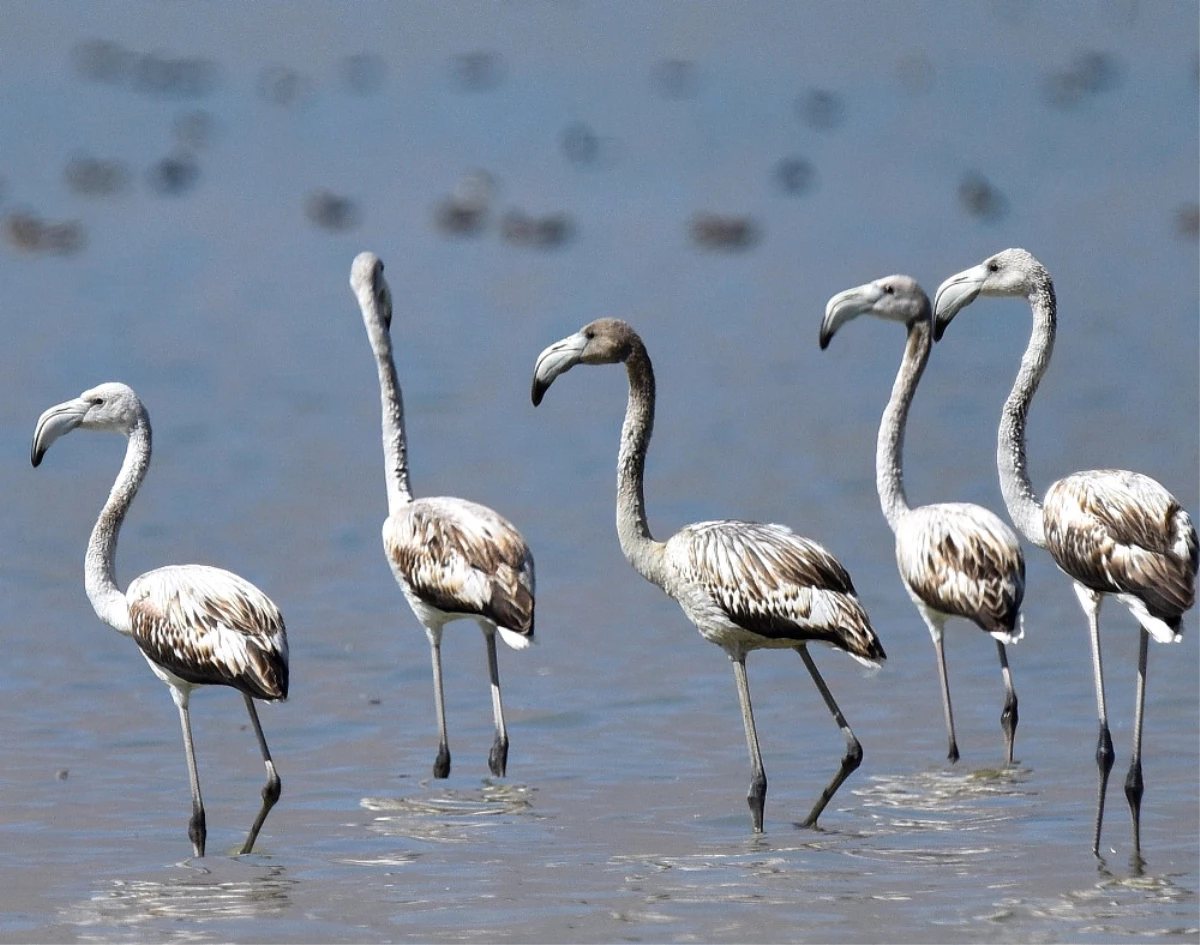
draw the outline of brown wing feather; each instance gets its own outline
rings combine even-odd
[[[450,498],[416,500],[389,519],[384,531],[385,550],[398,577],[407,585],[408,591],[427,604],[448,613],[481,616],[506,629],[527,637],[533,637],[535,605],[534,565],[531,552],[520,534],[509,522],[483,505]]]
[[[286,699],[289,681],[288,648],[284,621],[278,609],[261,591],[237,575],[215,568],[191,565],[161,568],[143,575],[130,584],[128,596],[133,637],[148,658],[184,681],[199,685],[227,685],[265,701]]]
[[[875,663],[887,658],[862,605],[858,602],[850,575],[828,550],[780,525],[732,521],[717,521],[688,526],[670,541],[686,548],[685,580],[696,583],[733,624],[770,640],[823,641]]]
[[[919,507],[901,519],[897,532],[896,554],[899,570],[906,584],[923,602],[937,611],[970,619],[986,632],[1012,633],[1016,629],[1025,588],[1025,564],[1017,536],[998,517],[979,506],[962,503],[948,503]]]
[[[1145,475],[1119,470],[1099,470],[1067,476],[1050,486],[1043,508],[1048,546],[1058,565],[1077,581],[1101,593],[1131,594],[1144,601],[1150,614],[1176,627],[1182,614],[1194,604],[1198,558],[1196,532],[1185,510],[1159,483]]]

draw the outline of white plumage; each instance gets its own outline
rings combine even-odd
[[[167,566],[141,575],[130,583],[127,592],[132,635],[150,661],[192,685],[216,684],[231,685],[259,699],[278,700],[286,697],[288,647],[283,619],[277,607],[254,585],[227,570],[201,565]]]
[[[952,617],[962,617],[976,624],[996,640],[1005,692],[1000,724],[1005,735],[1007,764],[1012,764],[1019,707],[1004,646],[1019,641],[1024,633],[1020,612],[1025,582],[1024,559],[1016,534],[991,511],[969,503],[941,503],[911,508],[904,493],[902,451],[907,416],[932,348],[932,309],[927,295],[910,276],[894,275],[840,292],[828,301],[820,333],[820,347],[825,348],[840,325],[863,314],[906,325],[907,344],[879,430],[876,461],[877,486],[883,511],[895,535],[897,564],[904,585],[926,623],[935,647],[948,740],[948,758],[952,763],[959,759],[944,651],[944,624]]]
[[[1182,615],[1193,606],[1198,562],[1196,533],[1188,514],[1165,488],[1149,477],[1135,472],[1107,469],[1075,473],[1053,483],[1039,503],[1028,476],[1025,449],[1025,426],[1030,403],[1051,358],[1056,330],[1056,299],[1052,280],[1044,266],[1025,249],[1008,249],[946,280],[938,290],[935,306],[935,338],[939,337],[956,314],[980,296],[1027,298],[1033,314],[1033,329],[1015,381],[1004,406],[996,449],[1001,485],[1009,512],[1018,529],[1033,543],[1048,550],[1059,568],[1071,577],[1089,624],[1100,731],[1096,755],[1099,778],[1093,852],[1098,854],[1107,781],[1115,758],[1107,720],[1098,620],[1103,595],[1113,594],[1129,608],[1140,625],[1138,680],[1132,758],[1124,790],[1131,810],[1135,856],[1140,856],[1140,805],[1143,792],[1141,748],[1148,642],[1150,636],[1163,643],[1181,640]]]
[[[498,778],[505,775],[509,740],[504,720],[495,644],[496,631],[512,649],[525,649],[534,639],[535,577],[532,553],[516,528],[499,514],[483,505],[453,497],[413,498],[409,485],[402,398],[393,358],[390,331],[393,300],[377,255],[364,251],[353,260],[350,279],[377,362],[381,394],[382,432],[389,511],[381,532],[388,563],[415,615],[426,630],[431,649],[440,748],[433,769],[434,777],[448,777],[451,762],[445,718],[440,649],[443,624],[461,618],[473,618],[483,631],[487,651],[496,736],[489,757],[489,768]]]
[[[489,620],[510,648],[526,649],[534,639],[533,615],[535,586],[534,562],[527,546],[512,524],[484,505],[451,497],[415,499],[384,520],[383,539],[388,561],[412,608],[425,627],[472,615]]]
[[[78,428],[119,432],[129,438],[124,462],[90,537],[85,563],[85,582],[88,596],[101,619],[136,642],[154,672],[169,686],[180,714],[193,801],[189,832],[196,857],[205,854],[206,828],[189,718],[189,697],[194,686],[227,685],[242,692],[267,771],[262,804],[241,852],[250,852],[269,811],[280,797],[281,785],[252,700],[280,701],[287,697],[289,680],[288,647],[284,621],[276,605],[258,588],[229,571],[201,565],[166,566],[139,576],[122,594],[115,580],[115,552],[120,527],[150,463],[152,438],[148,414],[135,393],[123,383],[105,383],[44,412],[38,420],[30,458],[36,468],[54,440]]]
[[[722,647],[732,660],[753,771],[748,798],[755,832],[762,831],[766,783],[753,717],[745,666],[747,652],[763,648],[789,648],[798,651],[844,736],[848,747],[839,769],[803,823],[812,826],[847,776],[861,764],[862,749],[809,655],[807,645],[816,641],[840,649],[867,665],[878,666],[886,657],[845,569],[826,549],[783,526],[728,520],[704,522],[684,527],[664,543],[653,540],[648,529],[643,494],[644,464],[653,425],[655,390],[653,370],[642,340],[628,323],[614,319],[600,319],[545,349],[536,362],[531,396],[536,407],[553,380],[576,364],[626,363],[630,389],[618,460],[617,529],[622,551],[636,570],[675,599],[704,638]]]
[[[795,648],[798,641],[820,641],[842,649],[864,665],[875,667],[881,662],[875,652],[877,645],[869,620],[854,594],[853,582],[841,564],[825,548],[781,525],[732,520],[696,523],[682,528],[665,542],[666,592],[677,600],[705,640],[728,649]]]
[[[1047,545],[1060,569],[1093,591],[1115,595],[1134,612],[1140,625],[1160,643],[1177,643],[1182,640],[1181,616],[1194,603],[1197,548],[1197,536],[1188,514],[1161,484],[1140,473],[1110,469],[1075,473],[1051,484],[1043,503],[1043,519]]]

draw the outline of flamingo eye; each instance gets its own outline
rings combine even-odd
[[[884,285],[884,292],[889,295],[894,294],[895,291],[893,286],[890,284]]]
[[[989,273],[995,273],[999,271],[999,264],[993,261],[987,264],[987,269]]]
[[[588,340],[594,340],[595,336],[595,331],[592,329],[588,329],[584,331],[584,337]]]

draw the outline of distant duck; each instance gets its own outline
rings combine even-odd
[[[469,172],[460,179],[452,194],[438,203],[434,215],[435,224],[444,234],[455,236],[466,236],[475,235],[482,231],[486,224],[495,188],[494,179],[487,170],[477,169]]]
[[[692,239],[697,244],[708,249],[744,249],[756,242],[759,236],[759,230],[752,218],[745,216],[725,216],[709,213],[698,213],[690,220],[689,227]]]
[[[552,248],[562,245],[570,239],[574,232],[574,224],[568,216],[561,213],[538,217],[530,216],[517,209],[510,209],[503,217],[501,225],[501,235],[509,243],[535,248]]]

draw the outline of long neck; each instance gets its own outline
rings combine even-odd
[[[643,484],[646,454],[652,431],[655,403],[655,380],[649,356],[640,340],[635,343],[633,353],[625,360],[629,382],[629,396],[623,425],[618,459],[617,528],[620,545],[628,561],[650,582],[662,587],[665,580],[663,564],[664,544],[654,540],[650,533],[646,516]]]
[[[132,632],[127,598],[117,585],[115,574],[115,554],[120,528],[147,471],[151,454],[151,430],[148,418],[143,413],[130,433],[123,463],[91,534],[85,559],[85,589],[96,613],[106,623],[124,635]]]
[[[909,410],[918,384],[927,364],[931,347],[931,329],[928,317],[909,323],[905,352],[894,382],[891,397],[882,416],[877,442],[876,467],[877,489],[882,509],[890,527],[895,531],[901,517],[910,510],[903,486],[903,444]]]
[[[1025,443],[1027,414],[1031,401],[1048,366],[1053,349],[1056,327],[1056,304],[1053,286],[1049,275],[1043,271],[1035,279],[1029,295],[1033,316],[1033,329],[1013,386],[1004,406],[998,434],[997,461],[1002,492],[1011,518],[1018,529],[1031,543],[1044,548],[1047,544],[1043,521],[1042,507],[1032,487],[1027,468]]]
[[[369,333],[376,358],[380,388],[382,424],[382,439],[385,462],[385,476],[388,500],[389,514],[393,514],[412,500],[408,475],[406,437],[404,427],[403,402],[393,357],[390,335],[382,324],[376,324]]]

